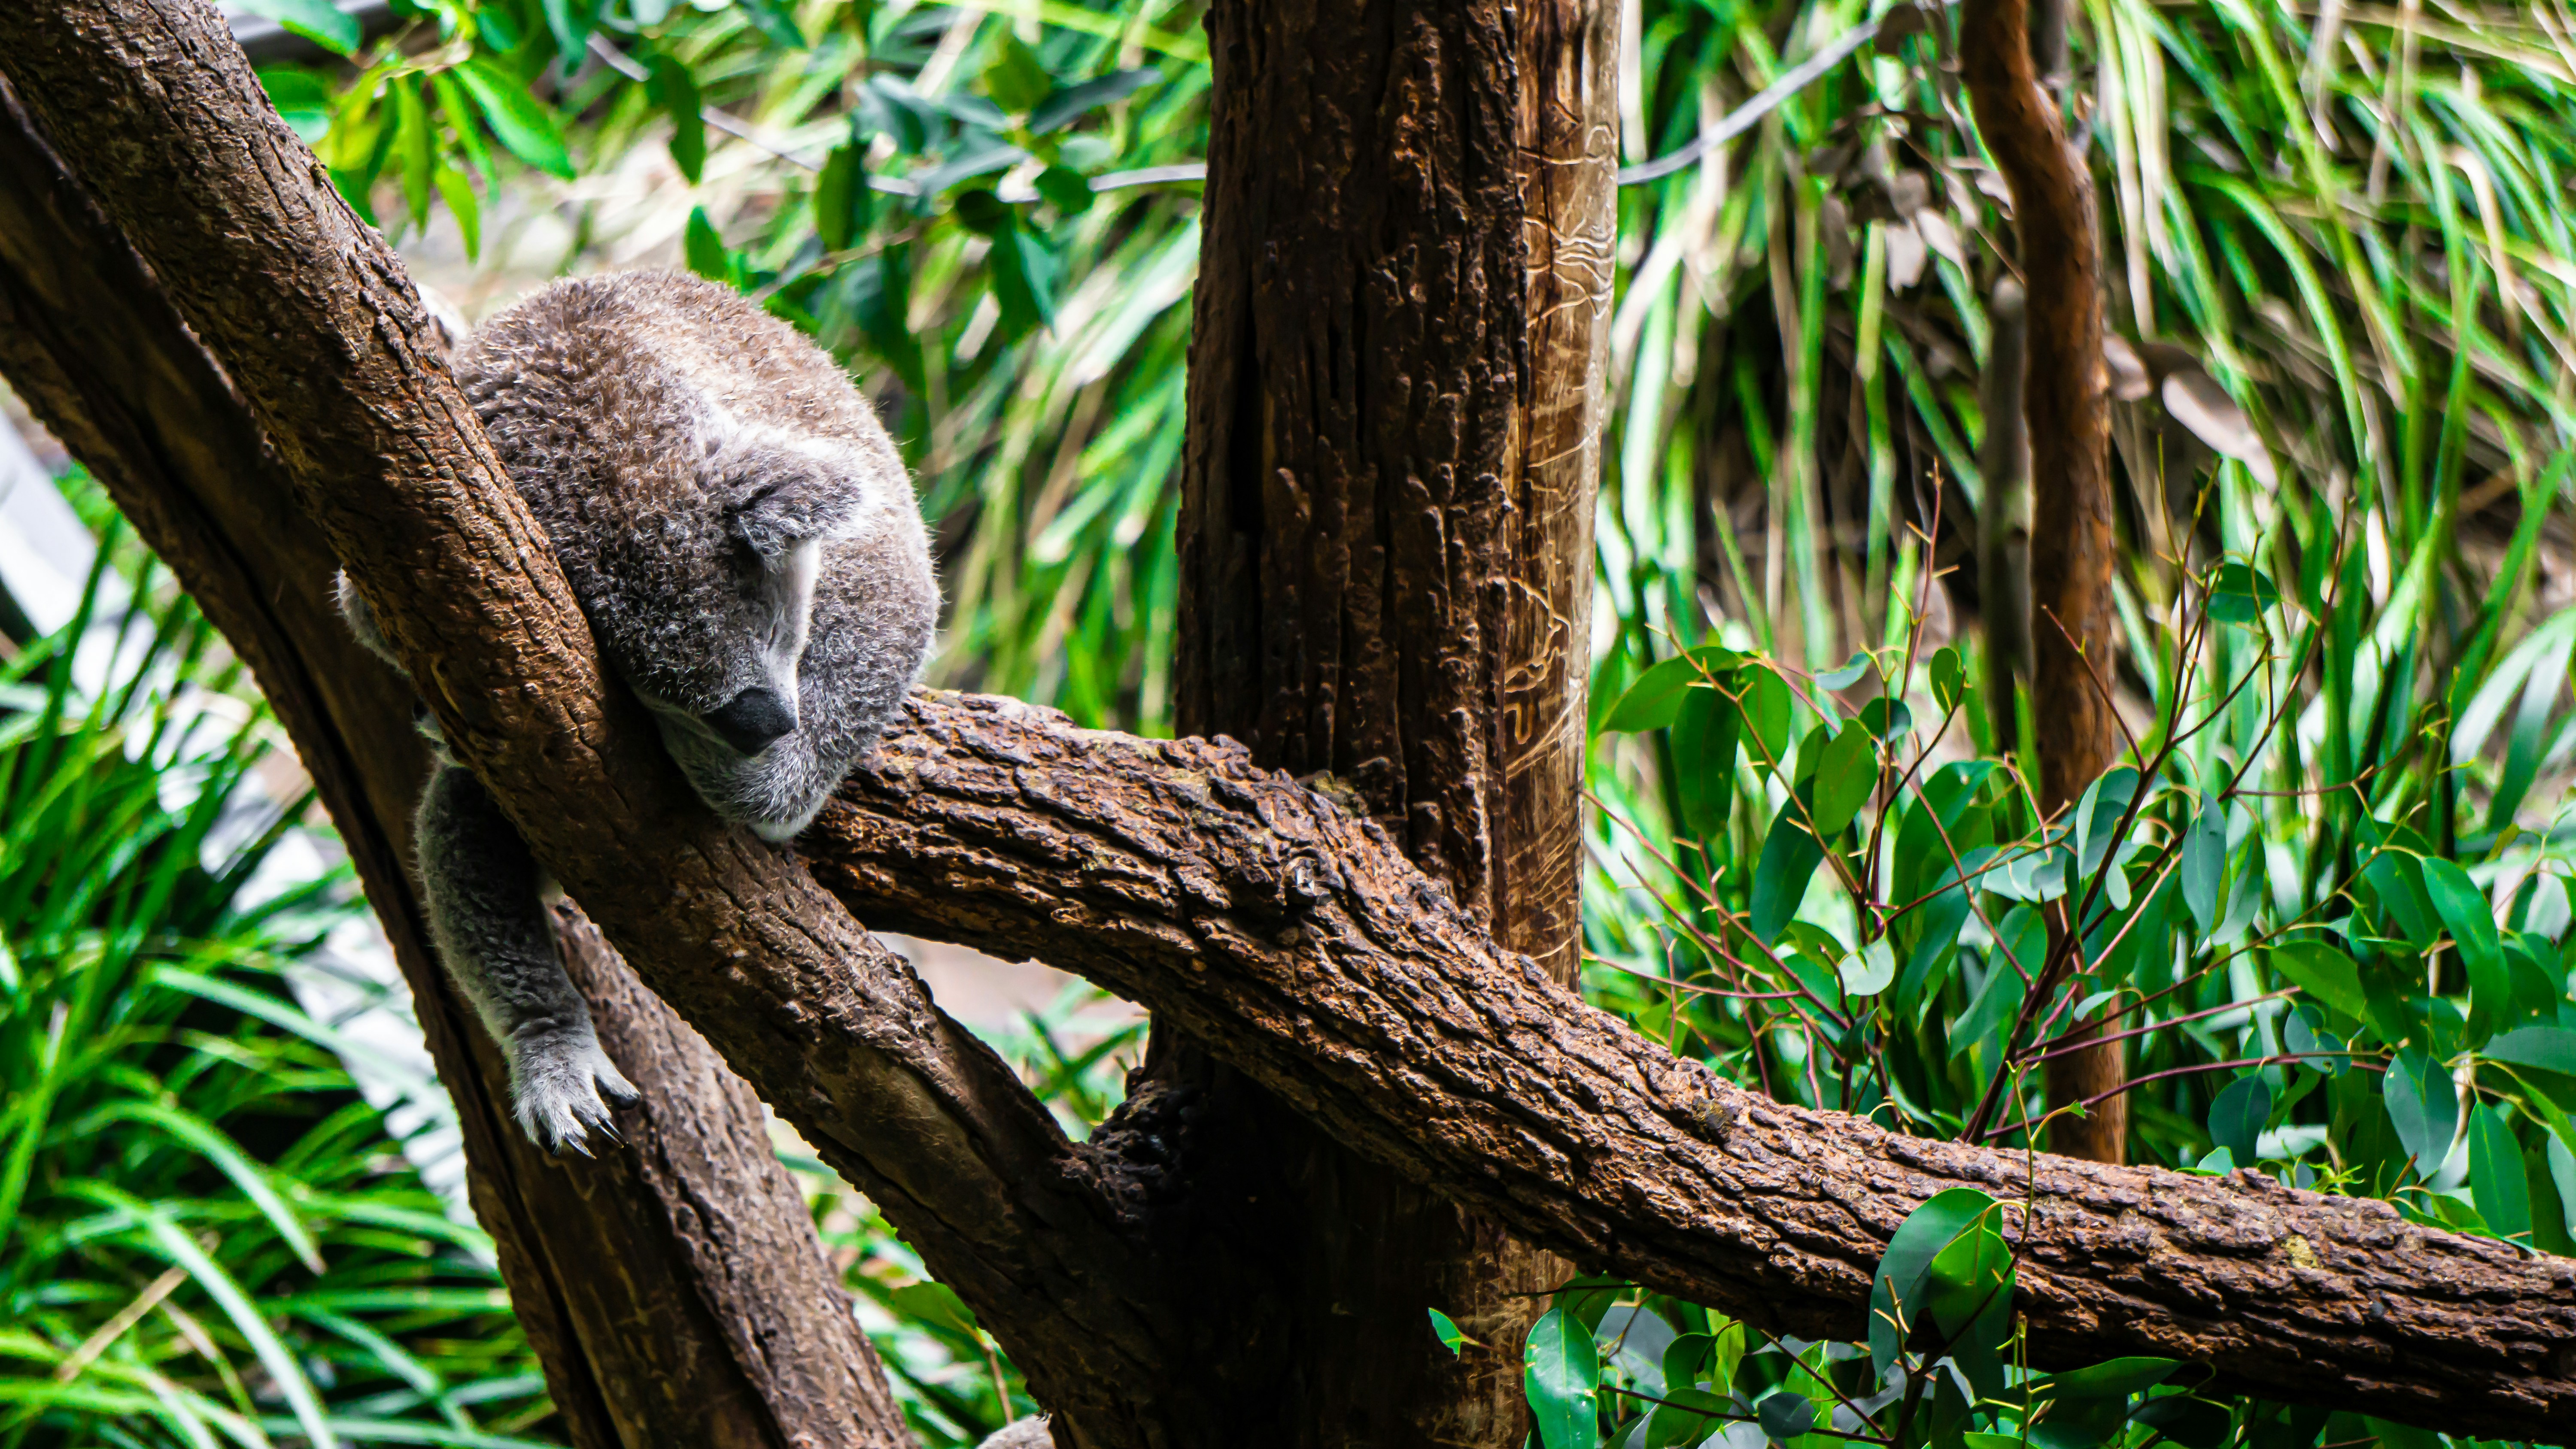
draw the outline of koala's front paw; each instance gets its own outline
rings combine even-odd
[[[514,1116],[531,1139],[554,1153],[568,1149],[588,1155],[587,1130],[596,1129],[612,1141],[617,1138],[607,1101],[626,1106],[641,1099],[641,1093],[605,1055],[587,1021],[574,1028],[524,1031],[509,1042]]]

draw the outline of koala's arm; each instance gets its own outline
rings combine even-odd
[[[585,1003],[561,966],[545,904],[542,872],[521,837],[479,781],[440,750],[439,765],[421,800],[415,830],[417,857],[434,944],[444,965],[508,1057],[515,1117],[532,1139],[552,1150],[581,1149],[590,1127],[614,1133],[602,1094],[623,1103],[641,1095],[600,1049]],[[391,663],[393,656],[365,603],[342,574],[337,584],[338,603],[359,641]],[[434,724],[423,729],[437,743]]]
[[[582,1149],[588,1128],[613,1133],[605,1095],[624,1104],[641,1095],[600,1049],[586,1004],[561,966],[545,904],[541,872],[525,843],[481,783],[463,767],[443,763],[423,795],[416,826],[418,859],[434,941],[443,962],[509,1060],[514,1114],[529,1137],[552,1150]]]

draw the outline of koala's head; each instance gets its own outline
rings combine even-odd
[[[895,477],[898,500],[871,483],[870,460],[830,439],[736,437],[705,451],[689,487],[662,492],[661,506],[595,531],[559,554],[584,554],[574,580],[605,659],[654,715],[666,747],[696,790],[717,812],[772,840],[788,840],[806,826],[877,732],[926,648],[928,615],[918,608],[894,611],[922,617],[891,692],[853,688],[847,671],[830,667],[883,608],[924,594],[928,560],[907,484]]]
[[[675,274],[642,272],[554,283],[478,327],[458,355],[458,374],[512,480],[545,525],[608,666],[652,710],[667,748],[699,795],[721,815],[776,841],[801,831],[887,721],[928,649],[938,593],[916,502],[899,456],[847,376],[826,354],[732,289]]]

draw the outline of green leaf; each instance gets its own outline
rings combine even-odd
[[[1949,1050],[1954,1059],[1977,1045],[1991,1046],[1985,1066],[1995,1068],[2001,1048],[2000,1037],[2018,1013],[2031,984],[2043,968],[2046,949],[2046,926],[2040,914],[2027,905],[2016,906],[1998,925],[1998,944],[1988,952],[1989,967],[1984,985],[1951,1027]]]
[[[2436,939],[2435,917],[2423,887],[2419,858],[2406,850],[2385,847],[2375,852],[2361,873],[2378,899],[2383,917],[2393,922],[2407,942],[2418,950],[2430,947]]]
[[[86,1182],[69,1185],[72,1191],[139,1222],[148,1238],[150,1251],[186,1273],[220,1307],[269,1374],[275,1388],[285,1397],[304,1433],[318,1449],[332,1449],[340,1442],[327,1425],[321,1403],[300,1363],[242,1287],[160,1208],[104,1183]]]
[[[1732,672],[1742,656],[1716,646],[1703,646],[1649,667],[1621,694],[1599,727],[1605,732],[1635,732],[1671,726],[1678,717],[1687,692],[1695,685],[1714,684],[1736,689]]]
[[[2478,1212],[2497,1236],[2529,1242],[2533,1224],[2531,1196],[2525,1174],[2523,1154],[2499,1105],[2474,1110],[2470,1120],[2470,1183]]]
[[[830,151],[817,179],[813,205],[818,238],[828,252],[845,251],[865,234],[873,204],[865,173],[863,147],[854,140]]]
[[[1824,849],[1802,822],[1806,804],[1794,796],[1784,802],[1767,831],[1756,865],[1750,905],[1750,928],[1754,936],[1766,945],[1773,943],[1794,915],[1824,857]]]
[[[1053,292],[1054,257],[1025,230],[1015,225],[995,236],[987,260],[1005,331],[1014,335],[1039,326],[1052,326],[1055,319]]]
[[[1944,646],[1933,654],[1928,671],[1935,698],[1945,712],[1957,710],[1965,698],[1967,685],[1965,669],[1957,648]]]
[[[2210,617],[2224,623],[2249,627],[2259,624],[2262,613],[2280,602],[2278,590],[2268,576],[2242,563],[2228,562],[2219,568],[2210,580],[2208,607]]]
[[[468,259],[473,261],[479,254],[479,200],[466,177],[452,168],[440,166],[435,173],[435,181],[439,192],[457,223]]]
[[[1746,669],[1738,678],[1746,683],[1743,700],[1748,748],[1758,765],[1775,772],[1787,762],[1793,740],[1791,729],[1793,697],[1786,683],[1768,665]]]
[[[2150,1400],[2133,1410],[2130,1421],[2149,1426],[2187,1449],[2218,1449],[2230,1441],[2233,1420],[2227,1407],[2179,1394]]]
[[[305,38],[342,57],[353,55],[363,36],[359,20],[326,0],[239,0],[237,8],[248,14],[271,20],[290,32]]]
[[[1818,768],[1813,792],[1816,804],[1816,829],[1825,840],[1839,836],[1877,787],[1880,771],[1874,740],[1865,729],[1848,726],[1826,742]]]
[[[330,127],[332,116],[332,98],[324,81],[306,69],[280,66],[261,69],[257,75],[272,105],[302,141],[310,145],[320,140]]]
[[[734,281],[731,255],[702,206],[692,208],[684,233],[684,257],[691,271],[704,278],[730,285]]]
[[[2356,1021],[2367,1018],[2367,1001],[2357,965],[2340,950],[2318,941],[2295,941],[2276,946],[2266,956],[2274,970],[2318,1002]]]
[[[1887,936],[1882,935],[1867,943],[1860,951],[1843,957],[1839,972],[1844,991],[1848,996],[1871,996],[1883,991],[1895,979],[1896,967],[1893,946]]]
[[[1096,197],[1088,179],[1079,171],[1067,165],[1058,164],[1046,167],[1035,180],[1035,188],[1061,215],[1068,218],[1082,214],[1093,205]]]
[[[1912,730],[1913,722],[1909,706],[1899,699],[1884,696],[1866,702],[1856,717],[1863,729],[1883,743],[1892,744],[1906,736]]]
[[[1924,1307],[1924,1281],[1935,1259],[1964,1230],[1995,1208],[1994,1198],[1974,1188],[1952,1188],[1929,1198],[1911,1213],[1892,1236],[1874,1274],[1867,1334],[1875,1377],[1883,1377],[1921,1318]]]
[[[1592,1331],[1556,1307],[1541,1317],[1530,1331],[1524,1354],[1524,1389],[1543,1449],[1599,1449],[1597,1394],[1600,1365]]]
[[[1032,135],[1044,135],[1069,125],[1091,111],[1121,99],[1158,77],[1159,72],[1149,69],[1128,69],[1114,72],[1077,85],[1054,90],[1032,109],[1027,119],[1027,127]]]
[[[700,183],[706,152],[706,131],[701,93],[689,68],[673,56],[658,51],[650,56],[646,95],[671,121],[673,132],[667,149],[689,184]]]
[[[1028,46],[1014,33],[1004,31],[983,76],[987,92],[1007,113],[1018,114],[1030,112],[1049,92],[1053,84],[1052,77]]]
[[[389,84],[396,121],[394,149],[400,168],[399,177],[405,203],[415,226],[426,226],[436,164],[436,138],[427,113],[418,76],[395,79]]]
[[[1808,1433],[1814,1426],[1817,1418],[1814,1402],[1803,1394],[1784,1390],[1767,1395],[1756,1407],[1757,1418],[1765,1434],[1775,1442],[1793,1439]]]
[[[1954,762],[1932,773],[1906,811],[1897,832],[1891,899],[1901,905],[1917,900],[1936,882],[1953,878],[1954,864],[1991,842],[1991,823],[1980,815],[1972,820],[1970,814],[1978,793],[1997,767],[1992,760]]]
[[[1688,1449],[1703,1442],[1736,1412],[1732,1400],[1698,1387],[1669,1388],[1662,1402],[1654,1407],[1647,1421],[1642,1449]]]
[[[2121,765],[2105,772],[2089,785],[2076,807],[2075,820],[2079,874],[2087,879],[2094,875],[2110,853],[2140,781],[2137,770]]]
[[[1426,1310],[1438,1341],[1456,1357],[1460,1355],[1467,1338],[1453,1320],[1436,1308]]]
[[[2457,1092],[2448,1070],[2419,1045],[2399,1049],[2383,1079],[2387,1110],[2402,1145],[2420,1177],[2429,1177],[2442,1166],[2458,1127]]]
[[[2179,1359],[2139,1356],[2113,1359],[2081,1369],[2058,1373],[2033,1381],[2028,1392],[2034,1401],[2049,1399],[2068,1401],[2083,1399],[2124,1398],[2166,1381],[2180,1365]]]
[[[2239,1077],[2218,1094],[2209,1113],[2209,1131],[2214,1143],[2230,1152],[2235,1162],[2248,1165],[2258,1160],[2255,1142],[2269,1119],[2272,1103],[2271,1089],[2259,1072]]]
[[[2323,1014],[2315,1005],[2302,1005],[2292,1010],[2283,1020],[2284,1041],[2291,1052],[2300,1054],[2345,1053],[2349,1044],[2338,1035],[2317,1025]],[[2311,1056],[2300,1064],[2331,1078],[2338,1077],[2349,1068],[2349,1061],[2341,1055]]]
[[[1944,1336],[1955,1341],[1967,1337],[1973,1327],[1984,1327],[1999,1302],[2008,1301],[2013,1272],[2012,1249],[1995,1228],[1996,1217],[1988,1214],[1964,1230],[1936,1255],[1926,1276],[1923,1306]],[[1981,1345],[1990,1349],[2000,1345],[1997,1341]]]
[[[1742,713],[1736,702],[1719,688],[1701,685],[1685,688],[1670,740],[1682,831],[1714,852],[1722,848],[1735,791],[1735,760]]]
[[[480,57],[461,62],[452,72],[471,96],[498,140],[522,161],[560,179],[571,180],[576,175],[561,133],[550,113],[536,101],[523,84]]]
[[[2576,1077],[2576,1029],[2559,1026],[2534,1025],[2522,1027],[2494,1036],[2480,1051],[2480,1055],[2496,1060]]]
[[[978,1328],[976,1317],[951,1288],[936,1281],[925,1280],[892,1290],[887,1296],[889,1307],[911,1319],[972,1332]]]
[[[2483,1035],[2482,1027],[2511,1020],[2514,1014],[2511,978],[2505,966],[2500,938],[2486,897],[2454,861],[2429,856],[2421,861],[2421,874],[2427,894],[2458,947],[2470,984],[2473,1033]]]
[[[596,22],[599,0],[542,0],[542,7],[547,26],[555,41],[567,75],[578,66],[586,54],[585,43]]]
[[[1868,672],[1871,661],[1867,652],[1855,652],[1842,667],[1815,676],[1815,684],[1824,689],[1838,691],[1852,687]]]
[[[2217,926],[2226,857],[2227,828],[2222,806],[2215,799],[2205,803],[2188,828],[2179,869],[2184,900],[2201,932],[2205,935]]]
[[[789,0],[738,0],[742,13],[761,34],[773,44],[789,50],[805,50],[808,42],[795,23]]]

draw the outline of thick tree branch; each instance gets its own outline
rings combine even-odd
[[[509,1119],[505,1067],[432,958],[409,868],[411,808],[426,766],[406,687],[352,639],[328,596],[333,560],[290,496],[282,470],[229,385],[120,234],[62,171],[4,80],[0,82],[0,374],[90,469],[252,669],[330,808],[403,969],[435,1060],[461,1115],[476,1211],[493,1235],[517,1316],[536,1346],[564,1426],[583,1449],[614,1449],[672,1434],[722,1449],[908,1445],[911,1435],[817,1239],[800,1193],[774,1157],[758,1102],[664,1003],[634,988],[632,975],[574,913],[566,940],[604,1039],[648,1095],[621,1123],[626,1142],[571,1170],[535,1149]]]
[[[1251,761],[1232,741],[1153,741],[1073,729],[1003,700],[916,695],[909,720],[803,841],[819,877],[856,911],[883,926],[1072,969],[1174,1021],[1346,1143],[1499,1220],[1518,1236],[1785,1333],[1859,1337],[1870,1276],[1892,1230],[1931,1193],[1964,1184],[2025,1201],[2023,1303],[2039,1360],[2059,1365],[2143,1352],[2211,1363],[2224,1387],[2500,1436],[2559,1439],[2576,1425],[2576,1264],[2408,1224],[2385,1202],[2294,1192],[2252,1171],[2222,1179],[1972,1148],[1902,1136],[1845,1115],[1787,1108],[1721,1085],[1503,951],[1369,823]]]

